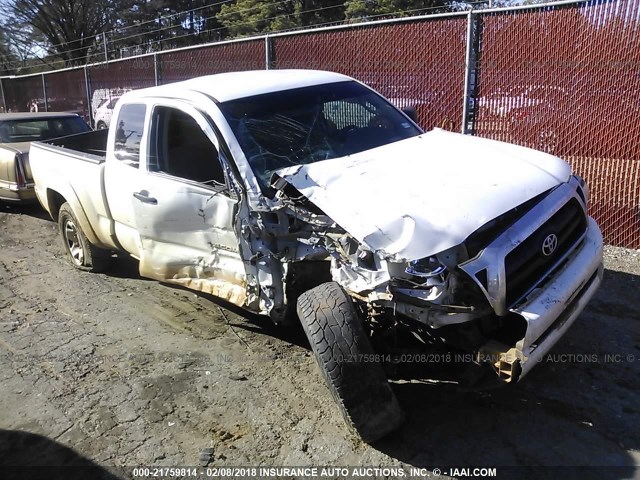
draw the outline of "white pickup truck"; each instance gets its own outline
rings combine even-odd
[[[279,325],[299,318],[331,391],[347,421],[366,441],[374,441],[400,425],[403,416],[387,378],[432,378],[447,369],[460,381],[479,388],[518,381],[537,364],[576,319],[596,290],[602,278],[602,236],[596,223],[587,214],[588,188],[562,159],[526,148],[437,129],[424,133],[410,117],[368,87],[344,75],[317,71],[292,70],[229,73],[125,93],[116,105],[110,129],[32,145],[31,163],[38,199],[59,225],[64,245],[76,268],[94,271],[105,269],[113,251],[124,251],[139,260],[140,275],[216,295],[227,301],[272,318]]]

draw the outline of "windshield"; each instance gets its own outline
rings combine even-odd
[[[264,94],[221,103],[221,108],[237,139],[263,190],[267,187],[272,173],[281,168],[311,163],[353,154],[418,135],[422,132],[398,110],[378,94],[354,81],[346,81]]]
[[[46,117],[48,118],[12,120],[0,121],[0,142],[7,143],[28,142],[46,140],[86,132],[90,130],[87,124],[79,117]]]

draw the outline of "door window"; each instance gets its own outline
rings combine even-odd
[[[115,126],[116,130],[114,150],[114,154],[115,158],[135,168],[139,167],[141,141],[143,133],[146,110],[146,106],[142,104],[126,104],[120,109],[118,120]]]
[[[194,118],[178,109],[160,106],[155,108],[153,114],[151,140],[148,165],[150,171],[162,172],[172,176],[208,185],[225,185],[225,178],[217,149],[198,124]]]

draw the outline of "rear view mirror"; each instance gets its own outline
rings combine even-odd
[[[412,120],[417,124],[418,123],[417,112],[415,107],[405,107],[401,109],[403,113],[404,113]]]

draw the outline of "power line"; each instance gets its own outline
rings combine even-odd
[[[155,22],[173,17],[178,16],[208,8],[211,8],[216,6],[234,1],[235,0],[221,0],[221,1],[204,6],[172,14],[165,16],[160,16],[154,19],[138,23],[134,25],[130,25],[122,27],[118,27],[113,29],[108,33],[114,32],[118,30],[126,30],[131,28],[135,28],[149,23],[155,23]]]
[[[304,13],[313,13],[319,11],[332,9],[340,7],[343,7],[343,5],[333,5],[335,6],[322,7],[315,9],[302,12],[296,12],[287,14],[283,14],[265,18],[258,21],[265,22],[272,20],[276,20],[281,18],[295,16]],[[164,41],[176,40],[177,39],[193,35],[196,33],[190,33],[182,35],[165,39],[159,39],[150,43],[160,43]],[[210,33],[227,29],[227,27],[219,27],[217,28],[204,30],[196,34]],[[257,21],[247,21],[236,24],[236,26],[241,25],[246,25],[255,23]],[[277,33],[276,31],[268,33]],[[297,29],[301,29],[299,26]],[[277,2],[280,3],[285,3],[283,2]],[[241,37],[235,37],[238,38],[243,38]]]
[[[138,27],[149,23],[153,23],[170,18],[187,14],[197,11],[213,7],[234,1],[235,0],[220,0],[220,1],[200,7],[175,13],[157,17],[153,19],[121,27],[115,27],[110,30],[103,32],[101,32],[95,36],[96,38],[104,34],[109,35],[116,32]],[[94,37],[86,37],[79,39],[71,40],[66,42],[62,42],[55,44],[47,45],[46,48],[53,48],[65,45],[68,45],[79,42],[86,41]]]
[[[414,13],[409,18],[420,12],[424,12],[442,9],[442,5],[408,10],[400,10],[384,14],[371,15],[360,19],[347,19],[330,22],[319,23],[306,26],[302,28],[298,26],[288,29],[284,29],[263,33],[284,33],[306,29],[311,30],[329,25],[339,25],[352,26],[368,23],[371,19],[384,17],[395,18],[408,13]],[[191,32],[181,35],[150,41],[145,45],[162,45],[162,42],[168,42],[191,36],[197,36],[224,30],[229,27],[219,27],[195,32]],[[305,11],[281,14],[257,20],[262,22],[300,15],[344,7],[343,3],[337,5],[327,6]],[[116,43],[130,38],[149,35],[172,28],[177,28],[177,26],[171,26],[133,35],[112,41],[112,48],[107,51],[107,55],[116,54],[120,51]],[[233,12],[206,17],[202,20],[229,16],[251,11],[260,7],[254,7]],[[96,51],[72,60],[86,64],[91,57],[102,57],[101,52]],[[51,67],[61,64],[66,65],[70,61],[66,60],[49,61],[36,55],[35,59],[39,60]],[[179,15],[225,3],[231,0],[226,0],[204,7],[200,7],[166,17]],[[91,47],[84,47],[61,52],[57,55],[65,54]],[[485,4],[487,0],[478,0],[467,3],[470,5]],[[235,24],[235,26],[254,24],[256,19]],[[285,3],[290,0],[281,0],[270,5],[277,5]],[[0,70],[0,74],[10,72],[10,69]],[[245,38],[254,35],[251,33],[244,36],[234,38]],[[126,28],[132,28],[141,24],[137,24]]]
[[[244,13],[250,12],[261,8],[260,4],[254,7],[248,8],[229,13],[220,13],[201,19],[204,21],[216,18],[217,19],[234,15]],[[143,35],[148,35],[176,27],[174,25],[170,25],[166,27],[162,27],[158,29],[147,32],[143,32],[125,37],[115,39],[114,42],[121,41],[137,37]],[[277,2],[271,3],[270,6],[274,6],[289,2],[291,0],[282,0]],[[220,31],[221,30],[227,27],[219,27]],[[134,27],[132,26],[127,28]]]

